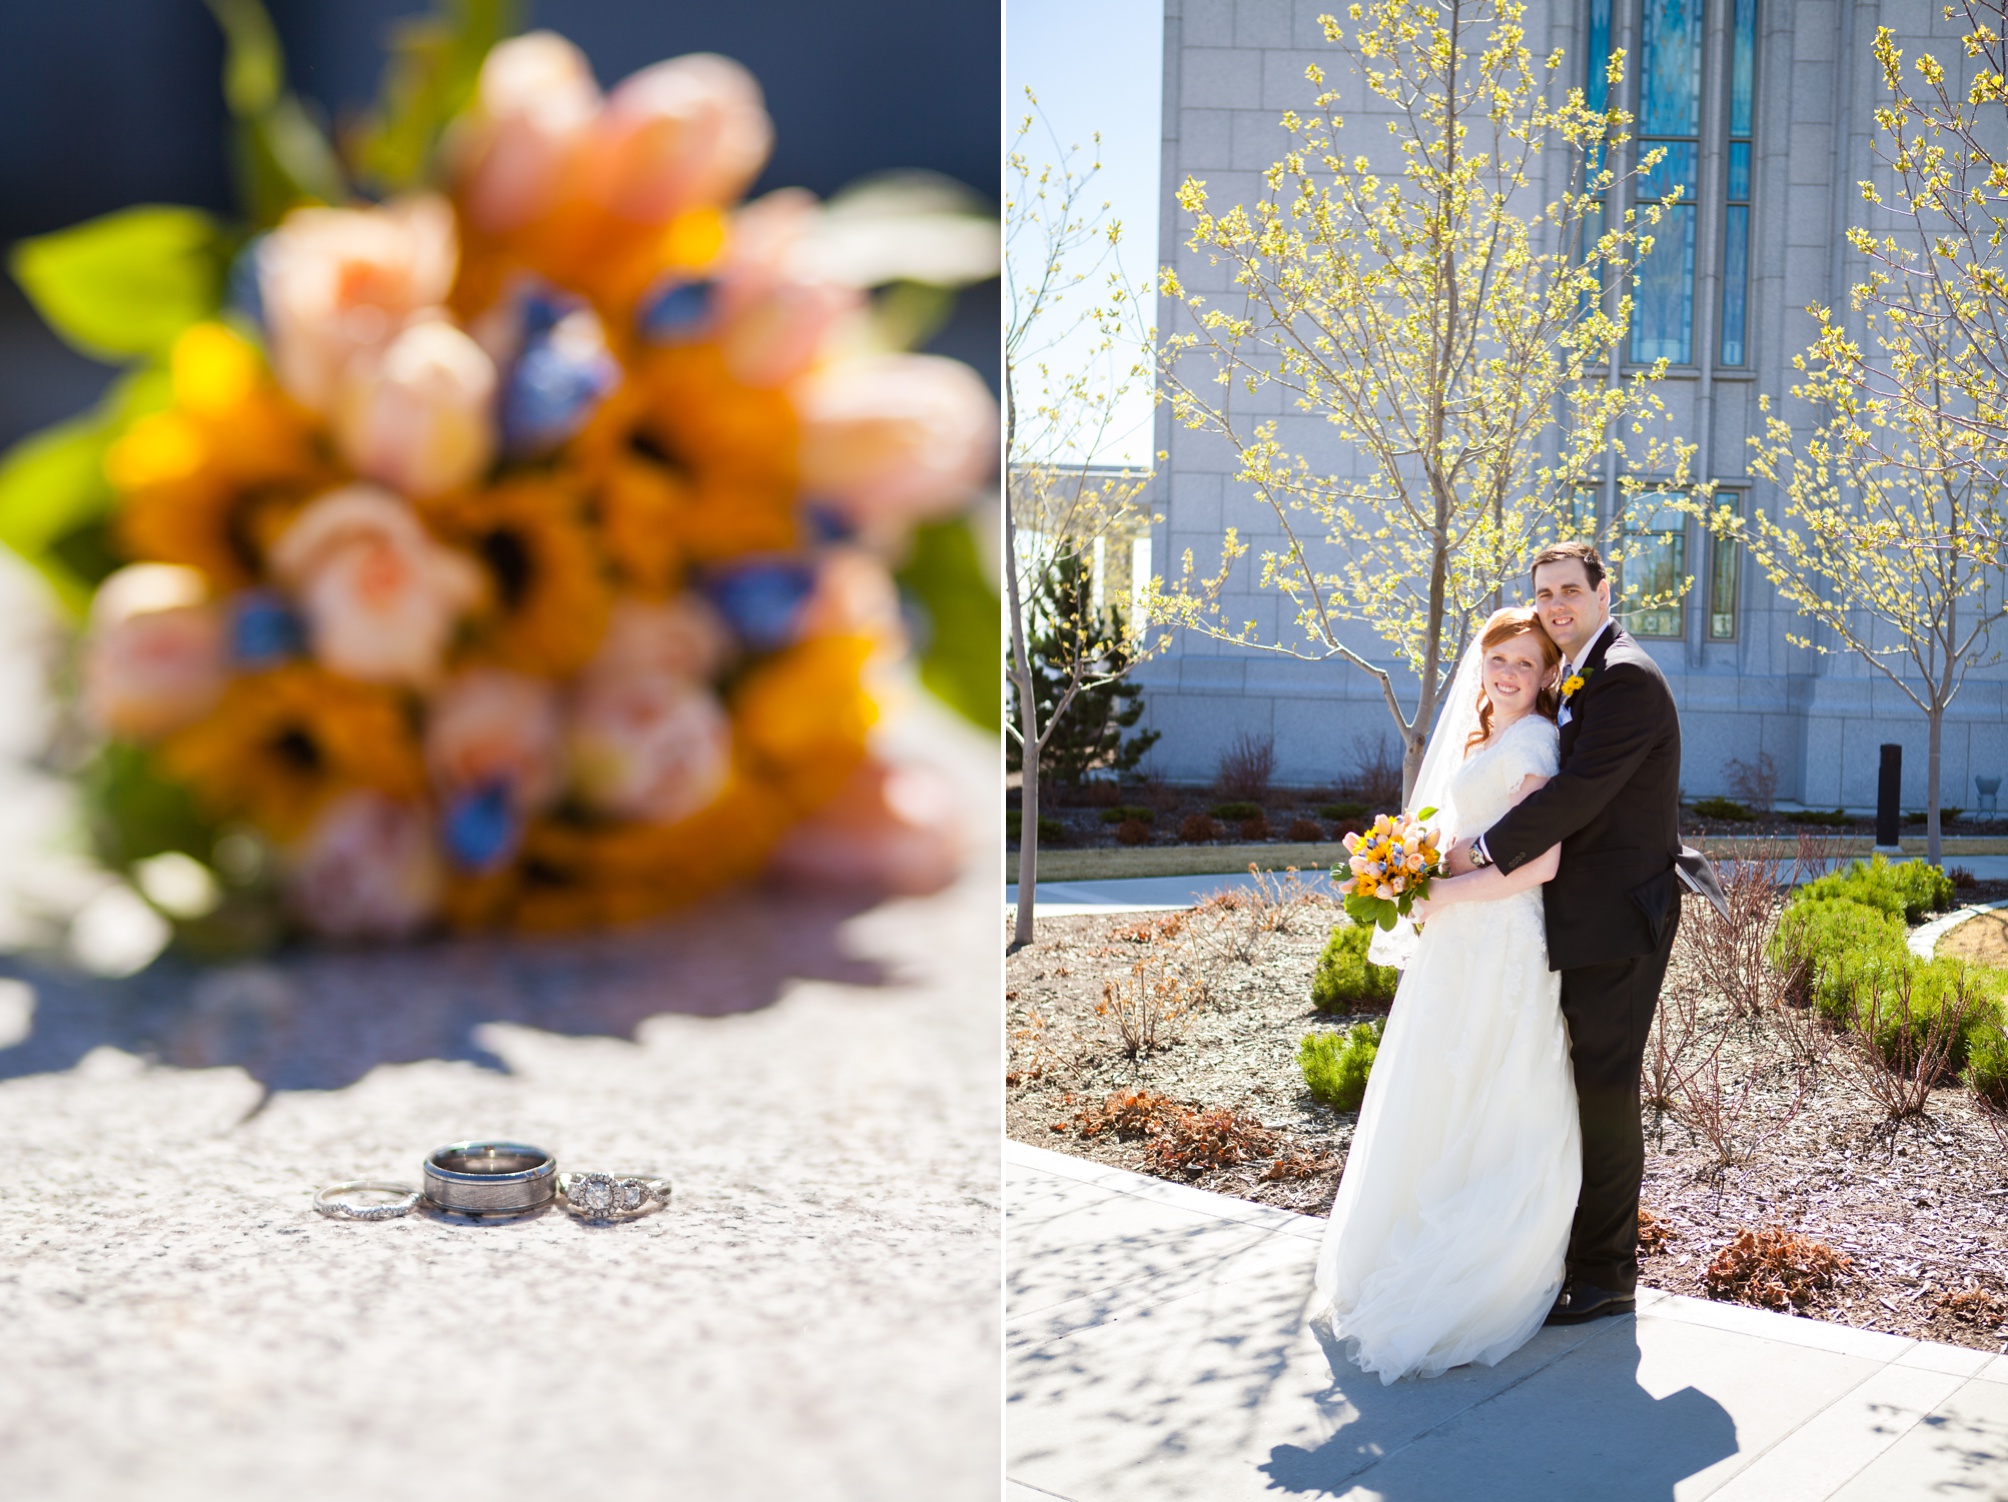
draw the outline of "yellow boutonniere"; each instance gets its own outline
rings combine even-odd
[[[1581,674],[1573,674],[1563,682],[1561,692],[1564,699],[1570,697],[1583,687],[1584,679]]]

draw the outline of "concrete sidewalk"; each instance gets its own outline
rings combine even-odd
[[[1815,1502],[2008,1497],[2008,1358],[1687,1297],[1644,1292],[1638,1316],[1543,1332],[1499,1365],[1384,1386],[1321,1345],[1302,1318],[1323,1221],[1151,1179],[1015,1143],[1007,1144],[1007,1487],[1008,1502],[1255,1499],[1284,1494],[1367,1502],[1576,1502]]]

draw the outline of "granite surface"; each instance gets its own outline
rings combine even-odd
[[[43,958],[0,961],[0,1448],[0,1499],[589,1497],[960,1499],[1000,1494],[1000,1054],[995,744],[920,712],[894,737],[965,786],[976,846],[969,876],[947,894],[874,906],[753,892],[644,931],[563,941],[443,943],[397,952],[319,953],[205,970],[165,960],[116,980]],[[431,1146],[480,1135],[544,1144],[566,1168],[666,1171],[676,1186],[669,1209],[634,1222],[591,1228],[559,1210],[499,1223],[421,1215],[380,1223],[333,1222],[310,1208],[316,1186],[352,1176],[412,1181]],[[37,886],[18,845],[0,855],[16,894]]]

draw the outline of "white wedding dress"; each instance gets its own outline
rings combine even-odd
[[[1507,898],[1449,906],[1428,918],[1414,943],[1374,1065],[1318,1261],[1310,1315],[1344,1343],[1351,1359],[1389,1384],[1404,1375],[1432,1376],[1464,1363],[1496,1364],[1541,1326],[1559,1291],[1581,1173],[1579,1125],[1566,1028],[1559,1009],[1559,976],[1548,967],[1539,887]],[[1529,713],[1460,763],[1449,777],[1451,834],[1480,834],[1505,812],[1526,775],[1552,776],[1557,768],[1557,732],[1552,722]]]

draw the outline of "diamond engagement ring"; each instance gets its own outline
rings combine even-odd
[[[396,1218],[409,1214],[422,1199],[422,1192],[406,1185],[372,1181],[348,1181],[327,1186],[316,1193],[313,1206],[320,1213],[331,1218],[374,1221]],[[386,1200],[367,1202],[361,1196],[391,1196]]]
[[[569,1212],[583,1219],[599,1221],[639,1216],[658,1206],[667,1206],[672,1192],[669,1179],[634,1174],[576,1173],[568,1172],[559,1176],[558,1189]]]
[[[542,1149],[518,1143],[471,1140],[440,1147],[427,1156],[423,1168],[425,1198],[438,1209],[469,1215],[514,1215],[536,1210],[551,1202],[556,1186],[556,1160]]]

